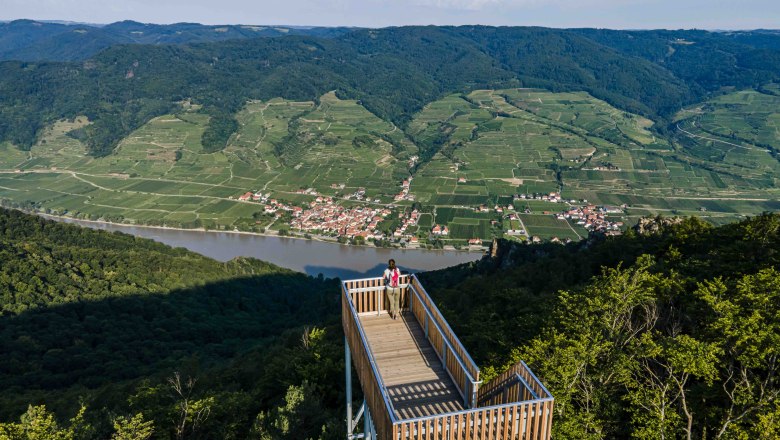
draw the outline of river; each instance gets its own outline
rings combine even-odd
[[[182,247],[220,261],[227,261],[238,256],[254,257],[284,267],[315,276],[321,273],[324,277],[359,278],[381,275],[388,259],[394,258],[402,270],[413,272],[439,269],[479,259],[483,255],[478,252],[390,249],[359,246],[350,246],[327,242],[270,236],[211,231],[181,230],[162,228],[140,227],[44,216],[51,219],[107,231],[117,231],[154,240],[175,247]]]

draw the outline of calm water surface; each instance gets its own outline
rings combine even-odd
[[[310,240],[220,232],[187,231],[158,228],[139,227],[81,221],[72,219],[54,219],[95,229],[110,231],[119,231],[141,237],[152,239],[174,247],[182,247],[220,261],[227,261],[238,256],[254,257],[281,266],[316,276],[321,273],[326,277],[357,278],[372,276],[380,276],[388,259],[394,258],[402,269],[414,272],[438,269],[477,260],[483,255],[477,252],[412,250],[404,250],[349,246]]]

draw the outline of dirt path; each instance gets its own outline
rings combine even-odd
[[[764,152],[769,152],[771,151],[760,148],[751,146],[746,146],[733,143],[721,140],[698,135],[692,133],[687,131],[680,127],[679,122],[675,127],[681,132],[692,138],[698,138],[714,142],[716,142],[732,146],[738,148],[750,150],[756,150]],[[695,126],[695,121],[691,124]]]
[[[569,227],[572,231],[573,232],[577,235],[577,236],[580,241],[583,237],[573,228],[571,224],[568,220],[564,220]]]

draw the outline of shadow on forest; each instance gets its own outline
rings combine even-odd
[[[341,280],[368,278],[382,276],[387,264],[383,262],[363,272],[356,270],[345,269],[340,267],[317,266],[309,265],[304,267],[304,271],[309,274],[328,273],[338,273]],[[404,274],[423,272],[423,269],[417,269],[399,265],[399,267]]]
[[[336,280],[311,278],[301,274],[270,274],[231,279],[161,294],[142,293],[55,305],[0,318],[0,395],[13,400],[13,396],[40,390],[39,394],[74,386],[92,388],[155,374],[166,369],[172,371],[185,363],[196,363],[202,366],[229,359],[250,348],[262,347],[287,330],[298,326],[319,324],[337,316],[339,287]],[[0,420],[16,414],[21,410],[5,402],[0,405]]]

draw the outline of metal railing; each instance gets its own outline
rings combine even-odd
[[[410,283],[410,294],[409,307],[424,330],[426,337],[433,347],[442,364],[442,366],[452,380],[462,397],[464,407],[469,408],[475,407],[479,383],[470,371],[474,371],[478,374],[479,370],[474,363],[471,369],[467,367],[459,353],[466,352],[459,340],[450,338],[440,324],[441,320],[436,318],[428,304],[434,304],[425,291],[420,292],[415,285],[419,285],[419,281],[413,276],[414,283]],[[449,328],[449,335],[454,335]],[[458,344],[458,350],[453,344]],[[468,361],[473,362],[469,357]]]
[[[429,308],[434,318],[439,324],[455,349],[459,356],[464,359],[464,363],[473,377],[476,381],[480,381],[480,370],[472,358],[450,326],[430,296],[420,282],[416,275],[412,275],[410,281],[410,285],[421,293],[421,297]]]
[[[513,439],[532,440],[546,440],[550,438],[554,402],[552,397],[527,401],[513,402],[497,405],[480,407],[437,415],[402,420],[394,423],[391,440],[454,439],[505,440]]]
[[[381,376],[373,353],[360,321],[359,315],[381,313],[388,308],[382,278],[369,278],[342,282],[342,318],[347,342],[352,349],[352,359],[359,376],[365,397],[365,404],[370,412],[377,440],[466,439],[497,440],[501,439],[546,440],[550,437],[554,398],[522,360],[504,373],[485,384],[479,380],[480,371],[415,275],[402,277],[401,307],[410,309],[419,323],[446,371],[463,399],[465,410],[401,420],[396,416],[390,396]]]
[[[380,374],[374,356],[359,320],[358,314],[345,281],[342,285],[342,323],[344,327],[346,340],[351,351],[351,357],[363,389],[366,403],[371,413],[371,417],[378,432],[389,432],[396,420],[395,413],[389,394]]]

